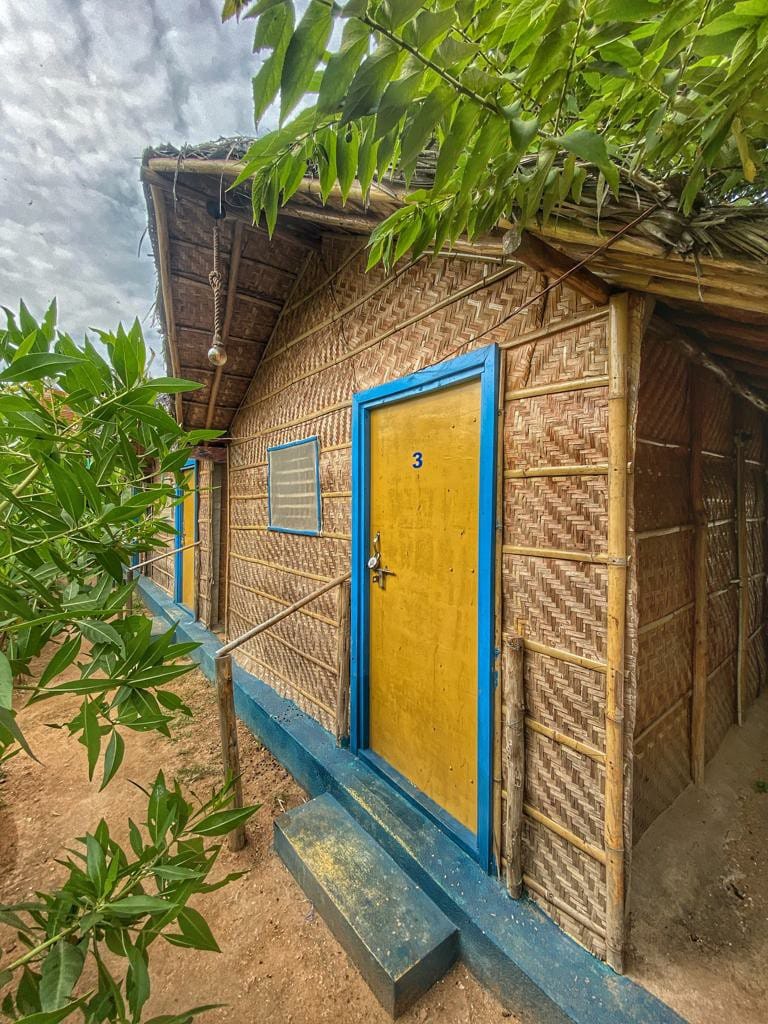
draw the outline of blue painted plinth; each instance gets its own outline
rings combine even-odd
[[[275,824],[275,849],[348,954],[381,1004],[395,1018],[430,988],[448,970],[458,956],[458,932],[455,926],[360,825],[327,793],[283,815]]]

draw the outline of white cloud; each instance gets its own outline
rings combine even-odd
[[[155,276],[147,240],[136,255],[147,217],[138,175],[143,148],[167,142],[178,144],[253,132],[250,81],[258,66],[251,50],[253,22],[220,24],[220,0],[110,0],[37,0],[0,0],[0,129],[4,146],[0,171],[0,304],[14,308],[22,296],[33,311],[40,314],[54,295],[58,296],[60,324],[77,339],[90,327],[111,328],[138,315],[153,345],[158,339],[147,318],[154,300]]]

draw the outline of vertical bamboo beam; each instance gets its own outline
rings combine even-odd
[[[231,640],[230,631],[230,583],[232,538],[231,529],[232,486],[230,466],[230,445],[226,447],[226,477],[223,483],[222,500],[226,492],[226,554],[224,588],[224,616],[223,620],[224,632],[227,641]]]
[[[701,369],[691,363],[691,447],[690,484],[694,531],[694,621],[691,723],[691,774],[694,784],[701,784],[704,779],[705,757],[706,707],[708,653],[708,595],[707,572],[708,550],[708,526],[703,483],[703,455],[704,390]]]
[[[627,365],[629,342],[629,300],[626,292],[611,296],[609,313],[608,460],[608,531],[607,656],[605,720],[606,734],[605,807],[606,892],[606,960],[617,973],[623,973],[625,916],[624,813],[624,657],[626,623],[627,565],[627,482],[628,412]]]
[[[225,781],[234,780],[233,789],[233,808],[243,808],[243,798],[232,674],[232,662],[231,655],[227,654],[216,658],[215,669],[222,753]],[[242,823],[229,834],[228,843],[230,850],[239,852],[246,844],[246,836],[245,827]]]
[[[346,580],[339,585],[337,593],[337,689],[336,712],[336,739],[339,746],[349,735],[350,668],[350,582]]]
[[[749,605],[749,563],[747,537],[745,476],[745,442],[748,436],[738,428],[735,439],[736,453],[736,506],[737,558],[739,587],[738,592],[739,598],[738,625],[736,708],[738,725],[743,725],[746,675],[747,671],[747,648]]]
[[[202,545],[198,544],[194,549],[193,554],[194,599],[193,604],[193,614],[196,622],[200,619],[200,596],[201,564],[202,564],[201,551]]]
[[[500,660],[503,647],[502,633],[503,621],[503,549],[504,497],[504,424],[506,381],[506,351],[499,352],[499,385],[497,401],[496,509],[494,595],[494,674],[496,681],[493,696],[492,835],[492,850],[498,876],[502,874],[502,780],[503,704],[502,695],[504,691],[503,664]]]
[[[508,727],[508,741],[506,754],[507,772],[506,859],[506,882],[510,895],[514,898],[520,898],[523,890],[522,834],[523,805],[524,801],[525,739],[524,648],[523,638],[518,635],[505,635],[503,639],[503,658],[502,669],[509,720]]]
[[[155,218],[158,251],[156,255],[158,264],[165,325],[165,334],[171,374],[176,377],[181,377],[176,337],[176,332],[171,278],[169,240],[166,203],[163,192],[156,186],[152,185],[150,191]],[[174,396],[176,418],[179,425],[183,427],[183,414],[182,395],[177,392]]]

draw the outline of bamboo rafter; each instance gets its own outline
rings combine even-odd
[[[505,554],[521,555],[530,557],[559,560],[563,560],[596,564],[606,564],[608,555],[558,549],[529,547],[518,545],[509,545],[505,544],[502,549]]]
[[[535,397],[554,394],[565,394],[574,391],[579,391],[597,389],[608,386],[608,376],[593,376],[569,381],[541,385],[509,391],[504,396],[505,402],[510,402]]]

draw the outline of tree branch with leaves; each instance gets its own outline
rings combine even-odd
[[[768,3],[764,0],[557,0],[435,0],[425,5],[408,0],[311,0],[299,22],[291,0],[225,0],[222,16],[256,20],[254,50],[266,54],[252,84],[256,125],[279,96],[281,127],[260,137],[247,152],[239,181],[251,180],[254,218],[274,231],[278,210],[295,194],[308,167],[318,172],[324,202],[335,187],[345,202],[356,178],[365,197],[374,181],[398,173],[409,183],[426,146],[438,153],[434,182],[404,196],[405,207],[383,222],[372,234],[370,261],[391,263],[409,250],[416,256],[465,236],[477,238],[506,217],[522,227],[546,219],[566,200],[578,204],[588,175],[595,177],[598,197],[618,192],[620,181],[641,176],[675,194],[685,215],[698,203],[764,195],[768,182],[765,160],[768,117],[762,98],[768,91]]]

